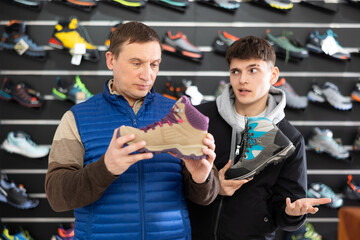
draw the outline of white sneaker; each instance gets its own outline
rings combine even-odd
[[[30,135],[22,131],[17,131],[15,132],[9,132],[7,137],[4,141],[1,146],[1,148],[11,153],[15,153],[31,158],[39,158],[44,157],[48,154],[50,149],[48,147],[40,146],[39,146],[30,139]]]

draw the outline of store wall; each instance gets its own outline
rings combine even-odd
[[[150,3],[139,13],[101,2],[90,12],[86,12],[50,1],[45,2],[42,10],[38,12],[13,5],[6,1],[0,1],[0,35],[9,20],[18,19],[28,21],[27,29],[32,39],[40,45],[47,46],[55,25],[60,18],[77,16],[88,31],[95,45],[100,46],[100,61],[96,63],[83,61],[80,66],[71,65],[69,54],[49,49],[47,62],[42,62],[16,55],[15,53],[0,50],[0,83],[5,76],[14,82],[21,81],[28,82],[36,89],[45,95],[47,100],[41,109],[32,109],[21,106],[14,101],[0,101],[0,141],[4,141],[9,131],[22,130],[30,134],[33,140],[40,145],[50,145],[61,116],[74,104],[55,100],[51,96],[51,91],[55,84],[57,75],[70,81],[78,74],[89,90],[94,94],[102,91],[104,82],[111,77],[111,72],[107,70],[105,63],[105,50],[104,43],[112,26],[121,20],[127,21],[132,20],[142,21],[155,29],[162,38],[168,29],[174,33],[180,31],[186,34],[190,42],[200,47],[204,52],[203,63],[196,63],[173,56],[164,54],[155,88],[158,92],[164,92],[167,75],[174,79],[190,79],[209,100],[214,93],[220,80],[228,81],[227,65],[224,57],[214,53],[211,49],[212,42],[218,30],[222,30],[239,37],[248,35],[263,36],[267,28],[274,35],[280,35],[283,30],[292,31],[297,39],[304,44],[309,33],[315,29],[322,33],[331,27],[338,36],[337,40],[345,48],[360,48],[360,9],[344,3],[338,4],[339,10],[333,14],[317,10],[297,3],[289,13],[283,14],[259,7],[243,1],[240,8],[233,14],[199,4],[193,1],[185,13],[176,12]],[[21,226],[29,230],[34,239],[49,239],[60,223],[71,223],[73,219],[73,212],[54,213],[48,204],[44,191],[44,182],[47,166],[47,159],[29,159],[0,150],[0,168],[13,181],[24,184],[29,195],[40,198],[40,206],[31,210],[19,210],[0,202],[0,220],[2,225]],[[327,81],[334,82],[345,96],[349,96],[360,74],[360,57],[353,54],[350,62],[342,62],[321,56],[311,54],[309,58],[298,63],[286,62],[280,59],[276,63],[280,70],[280,76],[285,77],[299,95],[306,95],[313,81],[321,84]],[[332,129],[335,138],[341,138],[344,145],[350,149],[356,135],[356,130],[360,123],[360,103],[354,103],[352,111],[343,112],[310,103],[305,111],[286,110],[286,116],[306,138],[315,126]],[[351,151],[353,163],[348,164],[325,155],[307,151],[308,177],[309,183],[317,181],[325,183],[336,192],[341,192],[346,183],[347,175],[350,170],[355,177],[360,175],[360,153]],[[309,216],[309,220],[323,237],[329,240],[336,239],[338,218],[336,209],[321,207],[317,215]],[[345,205],[360,205],[357,201],[345,200]],[[285,233],[279,231],[276,239],[281,239]]]

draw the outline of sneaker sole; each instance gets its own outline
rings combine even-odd
[[[250,172],[242,176],[234,178],[230,178],[233,180],[239,180],[253,177],[259,173],[267,166],[272,163],[275,165],[279,163],[284,159],[291,155],[295,150],[295,148],[293,144],[291,142],[291,144],[281,151],[275,155],[271,157],[268,161],[257,167],[257,168]]]
[[[205,147],[204,145],[197,145],[185,146],[178,144],[173,144],[171,145],[153,146],[149,146],[145,148],[138,150],[138,152],[145,153],[151,152],[155,154],[166,153],[172,153],[176,155],[176,157],[181,158],[196,160],[199,160],[203,158],[204,158],[208,157],[198,150],[201,149]]]

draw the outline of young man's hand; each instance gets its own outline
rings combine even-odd
[[[105,154],[104,159],[105,164],[108,170],[114,175],[119,175],[123,173],[132,165],[140,160],[149,159],[153,157],[153,153],[143,153],[129,155],[132,153],[146,146],[145,141],[141,141],[130,145],[125,147],[123,147],[126,143],[135,139],[135,135],[131,134],[123,136],[117,138],[117,131],[119,131],[118,127],[114,132],[112,139]]]
[[[214,160],[215,160],[216,155],[214,151],[215,151],[215,146],[214,137],[209,133],[207,133],[206,137],[203,141],[203,144],[207,146],[207,148],[203,148],[203,153],[208,156],[207,157],[199,160],[183,159],[182,159],[184,162],[186,167],[191,175],[192,179],[197,183],[204,183],[208,177],[210,172],[212,169]]]
[[[220,189],[219,195],[228,196],[232,196],[236,190],[237,190],[244,184],[248,182],[253,179],[253,178],[238,180],[226,180],[225,177],[225,173],[231,166],[231,160],[229,160],[227,164],[220,170],[219,171]]]
[[[327,198],[322,198],[316,199],[318,198],[305,198],[299,199],[291,203],[291,202],[290,198],[286,198],[286,206],[285,211],[287,215],[292,216],[299,216],[310,213],[314,214],[319,210],[317,207],[313,207],[322,204],[326,204],[331,202],[331,199]]]

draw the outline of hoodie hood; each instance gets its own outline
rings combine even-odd
[[[225,121],[238,133],[242,132],[245,127],[245,122],[240,123],[236,121],[235,113],[233,109],[234,104],[235,100],[235,95],[233,89],[229,83],[228,83],[220,96],[216,100],[217,107],[220,114]],[[268,97],[267,104],[267,108],[265,112],[265,117],[272,121],[276,124],[282,120],[285,116],[284,110],[286,103],[285,93],[280,89],[271,86]]]

